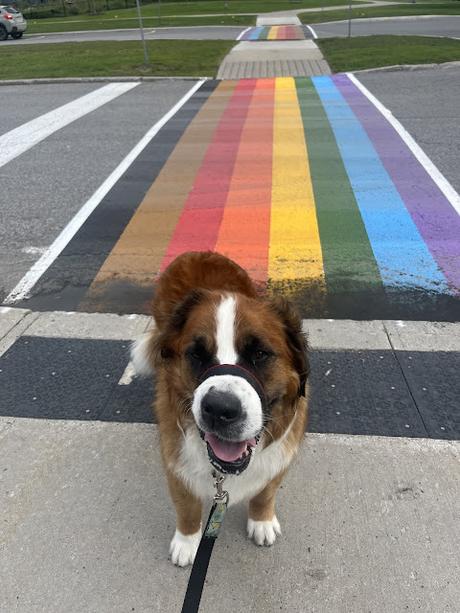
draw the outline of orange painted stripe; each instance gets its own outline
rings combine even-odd
[[[237,81],[222,81],[204,104],[175,147],[166,164],[150,188],[95,278],[87,293],[86,302],[98,301],[104,293],[109,292],[112,283],[119,283],[126,279],[133,284],[151,286],[154,276],[158,273],[163,256],[174,231],[216,128],[234,92]]]
[[[215,249],[233,259],[248,271],[254,280],[266,283],[268,275],[268,257],[269,249],[272,170],[273,124],[275,85],[275,79],[259,79],[256,84],[251,103],[243,130]]]
[[[159,269],[164,270],[174,258],[184,251],[214,250],[224,210],[240,142],[241,134],[246,121],[256,83],[256,79],[241,79],[236,86],[213,136],[175,229]]]

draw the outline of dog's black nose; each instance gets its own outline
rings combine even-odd
[[[212,429],[227,426],[236,422],[241,418],[242,412],[242,408],[240,400],[233,393],[219,391],[211,388],[205,395],[202,400],[201,406],[203,419],[208,427]]]

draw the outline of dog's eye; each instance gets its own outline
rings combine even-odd
[[[267,352],[260,349],[258,349],[253,353],[252,357],[254,364],[259,364],[267,360],[270,354]]]
[[[198,350],[190,349],[186,351],[186,356],[191,360],[195,362],[201,363],[202,362],[204,357],[203,353]]]
[[[196,342],[186,350],[186,355],[192,365],[198,367],[206,364],[210,361],[211,357],[205,346],[200,342]]]

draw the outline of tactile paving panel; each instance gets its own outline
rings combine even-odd
[[[446,439],[458,439],[460,435],[460,352],[416,352],[398,351],[397,356],[420,414],[430,437]]]
[[[63,339],[32,337],[21,337],[0,359],[0,415],[12,416],[59,419],[127,421],[151,421],[151,401],[146,396],[152,397],[151,385],[143,381],[140,391],[137,382],[127,386],[118,385],[129,359],[129,342],[77,339]]]
[[[368,351],[316,351],[311,354],[312,372],[310,382],[310,409],[309,430],[315,432],[460,439],[460,418],[458,410],[460,353]],[[65,339],[22,337],[0,359],[0,414],[4,416],[132,422],[151,422],[154,389],[151,381],[135,378],[127,385],[119,384],[128,362],[128,342],[79,339]]]
[[[324,432],[392,436],[427,437],[427,432],[423,423],[394,353],[386,351],[317,351],[312,354],[312,372],[310,382],[311,409],[308,430],[315,432]]]

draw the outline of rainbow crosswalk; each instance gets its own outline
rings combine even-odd
[[[239,262],[263,288],[293,296],[305,316],[315,317],[448,319],[460,306],[460,219],[456,210],[387,119],[346,75],[302,78],[251,79],[236,81],[208,82],[192,100],[196,110],[183,112],[188,118],[179,131],[174,122],[165,129],[165,138],[175,138],[163,162],[161,141],[153,141],[151,150],[138,160],[119,187],[118,204],[123,225],[117,229],[117,217],[109,221],[110,199],[99,212],[99,240],[90,264],[95,267],[79,304],[66,305],[73,310],[124,310],[119,301],[127,300],[126,312],[146,309],[153,290],[153,280],[177,255],[188,250],[216,250]],[[131,203],[134,176],[158,168],[139,201]],[[70,257],[89,248],[84,228],[62,257]],[[59,271],[59,262],[47,274],[54,285]],[[114,295],[118,301],[114,307],[107,306]]]
[[[276,26],[259,26],[248,29],[241,38],[241,40],[253,41],[262,40],[302,40],[306,38],[304,29],[302,26],[294,25],[280,25]]]

